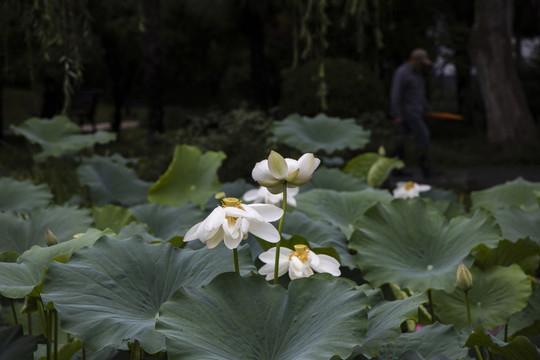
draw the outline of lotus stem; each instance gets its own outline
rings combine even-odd
[[[238,252],[237,248],[234,248],[233,250],[234,266],[235,270],[239,275],[239,265],[238,256]]]
[[[130,358],[130,360],[140,360],[141,350],[140,343],[137,341],[139,340],[135,340],[131,349]]]
[[[275,259],[274,278],[274,284],[278,284],[278,276],[279,264],[280,252],[281,238],[282,230],[284,219],[286,213],[287,201],[287,186],[285,182],[283,185],[283,191],[282,193],[283,197],[282,204],[283,214],[279,222],[278,231],[280,239],[279,240],[276,245],[276,255]]]
[[[430,312],[432,319],[432,325],[435,321],[434,304],[433,302],[431,289],[428,289],[427,293],[428,295],[429,302]]]
[[[37,303],[38,305],[38,309],[40,320],[42,333],[47,337],[46,325],[46,321],[44,313],[43,306],[41,299],[38,299]]]
[[[13,317],[15,324],[16,325],[18,325],[18,321],[15,305],[13,299],[10,299],[11,306]]]
[[[28,332],[29,335],[33,334],[32,333],[32,324],[31,313],[27,313]]]
[[[46,317],[47,321],[46,320],[47,328],[47,360],[51,360],[51,355],[52,335],[52,322],[51,311],[47,309],[46,313]]]
[[[471,325],[472,323],[471,319],[470,304],[468,295],[468,291],[466,291],[464,292],[466,305],[467,310],[467,314],[468,324]]]
[[[82,360],[86,360],[86,351],[83,345],[82,350]]]
[[[58,314],[56,310],[52,310],[52,312],[54,319],[54,359],[57,360],[58,358]]]
[[[467,314],[468,324],[471,325],[472,325],[471,316],[470,305],[468,293],[468,289],[467,291],[464,291],[465,297],[466,306],[467,310]],[[474,345],[474,347],[479,358],[479,360],[483,360],[480,350],[477,345]]]

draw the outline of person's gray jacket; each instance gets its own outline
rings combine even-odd
[[[425,111],[431,109],[425,95],[425,87],[423,79],[421,75],[413,69],[409,63],[405,61],[394,73],[390,97],[391,101],[391,111],[390,115],[394,118],[400,116],[403,120],[423,118]]]

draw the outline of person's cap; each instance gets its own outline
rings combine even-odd
[[[419,48],[414,50],[411,53],[410,58],[413,59],[417,60],[426,65],[431,65],[432,62],[431,61],[427,53],[424,49]]]

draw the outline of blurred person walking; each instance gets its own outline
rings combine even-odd
[[[405,146],[411,136],[415,138],[419,153],[419,164],[425,177],[431,176],[431,172],[427,163],[428,149],[430,142],[430,133],[424,120],[425,112],[431,108],[425,96],[425,85],[422,76],[422,71],[425,66],[432,65],[427,52],[423,49],[416,49],[411,52],[409,59],[394,71],[390,96],[391,106],[391,116],[395,124],[401,127],[401,133],[395,148],[393,156],[396,156],[403,160],[405,156]]]

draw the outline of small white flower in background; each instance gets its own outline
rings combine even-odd
[[[330,256],[322,254],[316,254],[305,245],[294,245],[295,249],[281,248],[279,261],[278,276],[285,274],[288,271],[291,280],[303,277],[308,277],[314,274],[314,272],[324,272],[329,273],[334,276],[340,276],[340,265],[337,260]],[[273,280],[275,264],[276,248],[274,247],[259,255],[259,259],[265,263],[259,270],[259,274],[266,276],[266,280]]]
[[[268,159],[258,162],[255,166],[252,172],[252,178],[262,186],[266,187],[272,194],[277,194],[283,192],[282,184],[286,182],[288,187],[294,187],[302,185],[311,179],[313,173],[320,163],[320,159],[314,157],[313,153],[308,153],[303,155],[297,160],[282,157],[278,152],[271,151]]]
[[[253,189],[246,192],[242,197],[246,201],[254,203],[263,203],[270,204],[278,206],[282,203],[283,197],[282,193],[277,194],[273,194],[265,187],[260,187],[257,189]],[[292,188],[287,190],[287,205],[291,206],[296,207],[296,201],[295,196],[299,193],[299,188]]]
[[[417,183],[410,181],[406,182],[398,182],[396,187],[393,191],[393,196],[396,198],[408,199],[418,197],[420,194],[420,192],[429,191],[432,187],[429,185],[417,184]]]
[[[236,198],[224,198],[222,201],[222,206],[218,206],[206,219],[190,228],[184,237],[184,241],[191,241],[197,239],[206,244],[208,248],[215,248],[222,240],[229,249],[237,248],[242,240],[247,238],[248,232],[266,241],[274,243],[280,241],[280,236],[277,230],[270,222],[280,219],[283,214],[283,210],[273,205],[265,204],[254,204],[250,205],[244,204]]]

